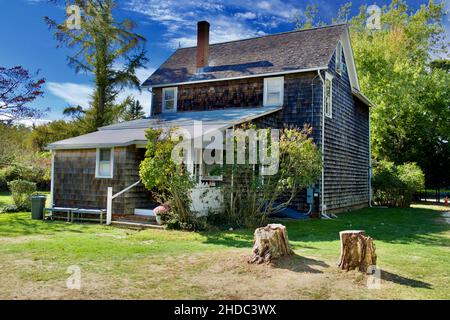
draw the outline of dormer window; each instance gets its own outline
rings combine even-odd
[[[282,106],[284,97],[284,77],[275,77],[271,78],[264,78],[264,95],[263,102],[264,106]]]
[[[336,72],[341,75],[345,70],[344,56],[342,44],[343,43],[339,42],[338,43],[336,51]]]
[[[163,88],[162,97],[162,112],[166,113],[175,112],[177,111],[177,87],[172,87],[168,88]]]

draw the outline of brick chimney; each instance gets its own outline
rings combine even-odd
[[[201,21],[197,23],[198,32],[197,35],[197,45],[196,60],[196,64],[197,70],[201,71],[204,67],[208,66],[209,50],[209,32],[210,24],[206,21]]]

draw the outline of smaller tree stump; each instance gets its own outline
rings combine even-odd
[[[257,264],[268,263],[275,259],[279,258],[283,256],[293,255],[294,253],[288,241],[288,237],[286,227],[280,224],[271,224],[265,227],[256,229],[254,235],[254,245],[251,256],[248,261],[251,264]]]
[[[367,272],[368,267],[376,264],[377,257],[375,251],[375,246],[371,237],[367,236],[364,231],[358,230],[340,231],[341,251],[340,260],[338,264],[339,267],[344,270],[357,270],[363,272]]]

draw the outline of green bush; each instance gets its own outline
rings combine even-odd
[[[0,209],[0,213],[13,213],[20,212],[19,208],[15,205],[13,204],[9,204],[11,205],[7,205]]]
[[[36,183],[24,180],[15,180],[8,183],[8,186],[12,194],[12,198],[14,203],[20,211],[24,210],[28,211],[31,210],[31,196],[37,191]]]
[[[20,163],[15,163],[1,169],[0,170],[0,190],[7,190],[7,183],[16,180],[24,180],[33,182],[37,184],[40,190],[48,190],[50,185],[50,157],[44,153],[33,155],[28,159],[24,160]]]
[[[425,178],[424,174],[420,168],[416,163],[406,163],[402,165],[395,165],[394,163],[387,161],[380,161],[374,171],[374,176],[372,182],[374,193],[374,200],[376,204],[395,207],[409,207],[412,202],[414,194],[424,189],[425,182]]]

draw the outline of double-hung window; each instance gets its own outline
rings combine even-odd
[[[343,43],[339,42],[338,43],[336,51],[336,63],[335,61],[336,67],[336,72],[341,75],[345,71],[344,56],[342,44]]]
[[[177,110],[177,87],[172,87],[168,88],[163,88],[162,97],[162,111],[165,112],[176,112]]]
[[[333,77],[331,74],[327,73],[325,79],[325,99],[324,108],[325,116],[332,118],[332,112],[333,84]]]
[[[112,178],[113,176],[114,149],[112,148],[99,148],[98,150],[97,148],[96,161],[96,177],[99,178]]]
[[[264,78],[264,95],[263,102],[264,106],[282,106],[284,97],[284,77],[274,77],[270,78]]]

